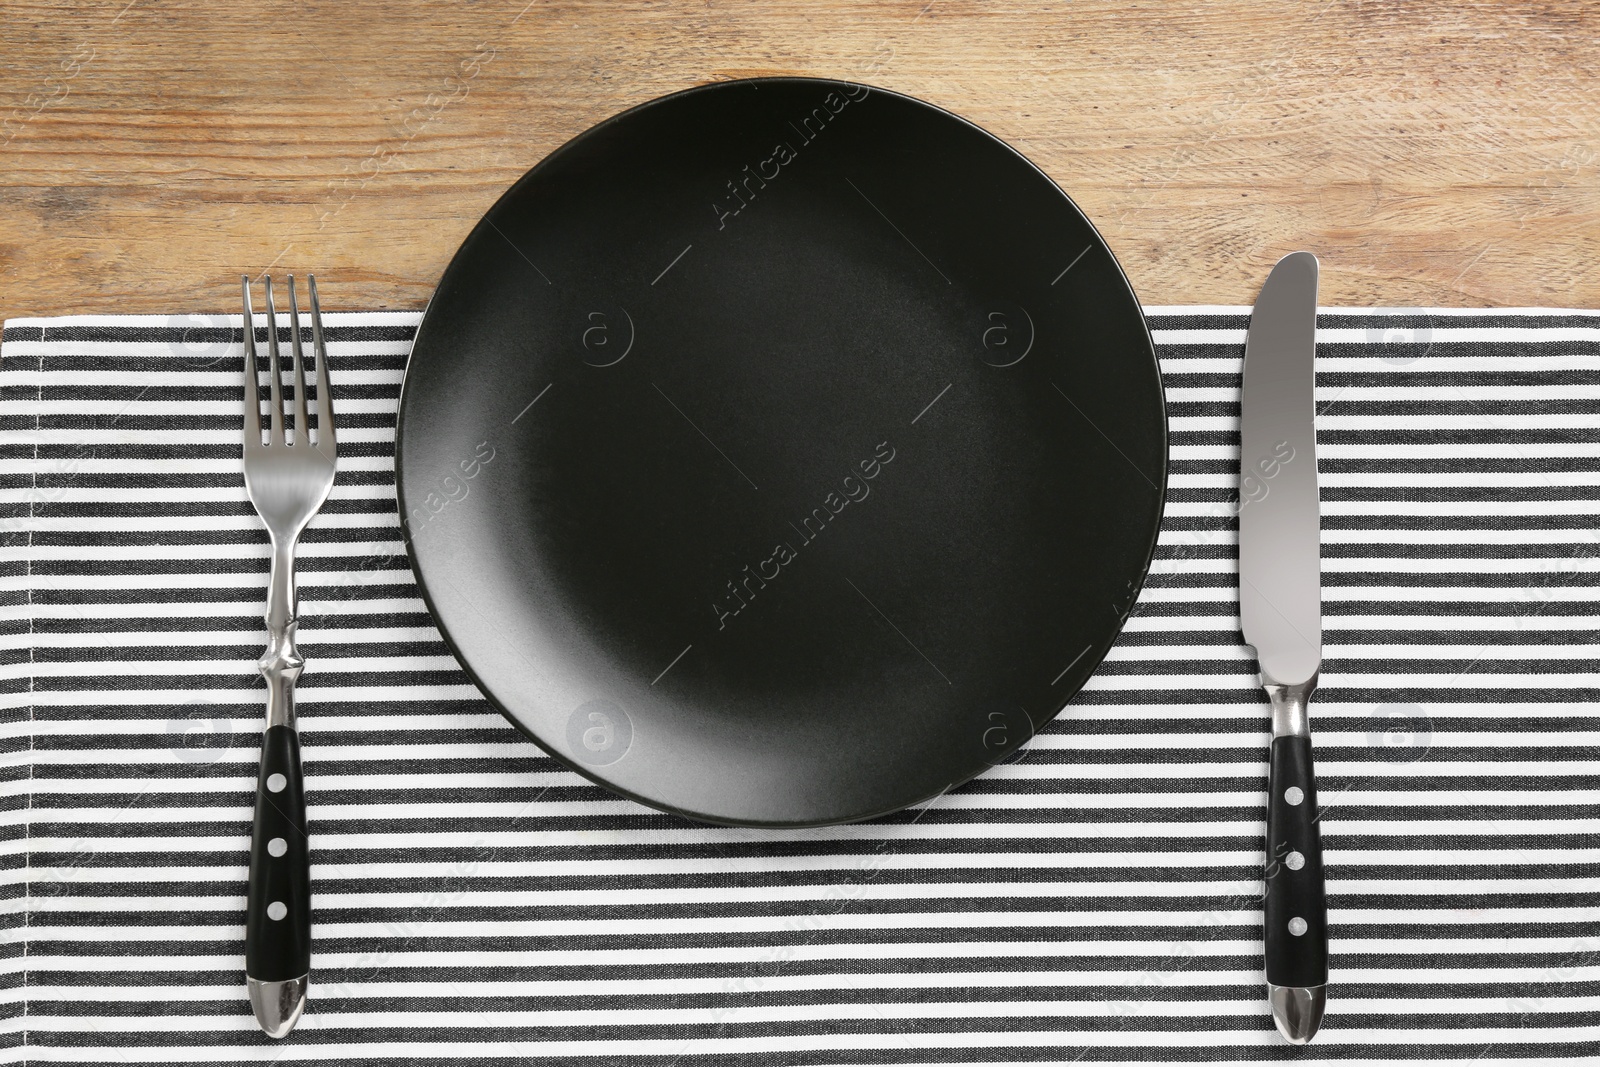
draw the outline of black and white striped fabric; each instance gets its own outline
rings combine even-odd
[[[1238,389],[1247,308],[1149,308],[1171,412],[1172,476],[1158,562],[1118,645],[1091,683],[1024,754],[925,807],[867,824],[795,832],[702,827],[622,801],[561,768],[499,719],[450,657],[419,600],[399,536],[391,460],[396,398],[417,314],[328,315],[341,420],[339,484],[300,547],[301,644],[309,665],[298,689],[314,856],[315,949],[309,1013],[283,1044],[260,1034],[244,998],[242,945],[247,838],[264,698],[258,673],[268,545],[241,485],[238,317],[86,317],[8,322],[0,349],[0,695],[5,707],[3,1000],[8,1056],[31,1063],[72,1062],[617,1065],[1338,1061],[1596,1062],[1600,1036],[1600,313],[1548,311],[1326,311],[1318,329],[1326,657],[1314,716],[1328,873],[1334,985],[1324,1029],[1307,1049],[1291,1050],[1272,1030],[1263,989],[1259,902],[1268,710],[1237,632],[1235,558]]]

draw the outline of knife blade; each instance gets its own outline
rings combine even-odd
[[[1310,252],[1295,252],[1278,261],[1265,283],[1251,315],[1243,367],[1239,507],[1240,631],[1257,656],[1261,683],[1272,705],[1264,889],[1265,973],[1273,1019],[1281,1035],[1294,1044],[1309,1042],[1322,1021],[1326,1002],[1328,963],[1325,896],[1308,709],[1317,685],[1321,656],[1320,523],[1314,420],[1314,369],[1318,260]]]

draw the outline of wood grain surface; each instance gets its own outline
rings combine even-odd
[[[649,98],[707,81],[770,74],[833,76],[869,82],[935,102],[987,128],[1039,163],[1096,222],[1146,303],[1250,303],[1276,257],[1302,247],[1322,257],[1324,305],[1600,306],[1600,5],[1593,0],[1453,3],[1362,0],[1060,3],[957,0],[698,2],[635,0],[374,0],[225,3],[215,0],[0,1],[0,315],[235,311],[239,273],[317,272],[331,308],[421,308],[454,249],[484,210],[529,166],[597,121]]]

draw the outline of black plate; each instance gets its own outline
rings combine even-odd
[[[1151,341],[1136,296],[1091,224],[1047,177],[1001,141],[945,111],[903,96],[846,82],[782,78],[720,83],[655,100],[598,125],[543,160],[491,208],[451,262],[426,313],[405,375],[396,469],[411,558],[429,608],[465,669],[509,719],[568,766],[625,795],[703,821],[766,825],[826,824],[882,814],[932,796],[1013,754],[1087,679],[1116,637],[1151,561],[1162,508],[1167,453],[1163,396]]]

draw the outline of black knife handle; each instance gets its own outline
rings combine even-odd
[[[1271,743],[1268,798],[1264,905],[1266,978],[1274,986],[1305,988],[1325,985],[1328,978],[1328,950],[1323,862],[1317,818],[1317,801],[1310,737],[1301,735],[1275,737]]]
[[[309,851],[301,763],[297,732],[292,726],[277,725],[264,733],[252,834],[246,920],[246,976],[261,981],[285,981],[306,976],[310,969],[311,943],[311,896]]]

